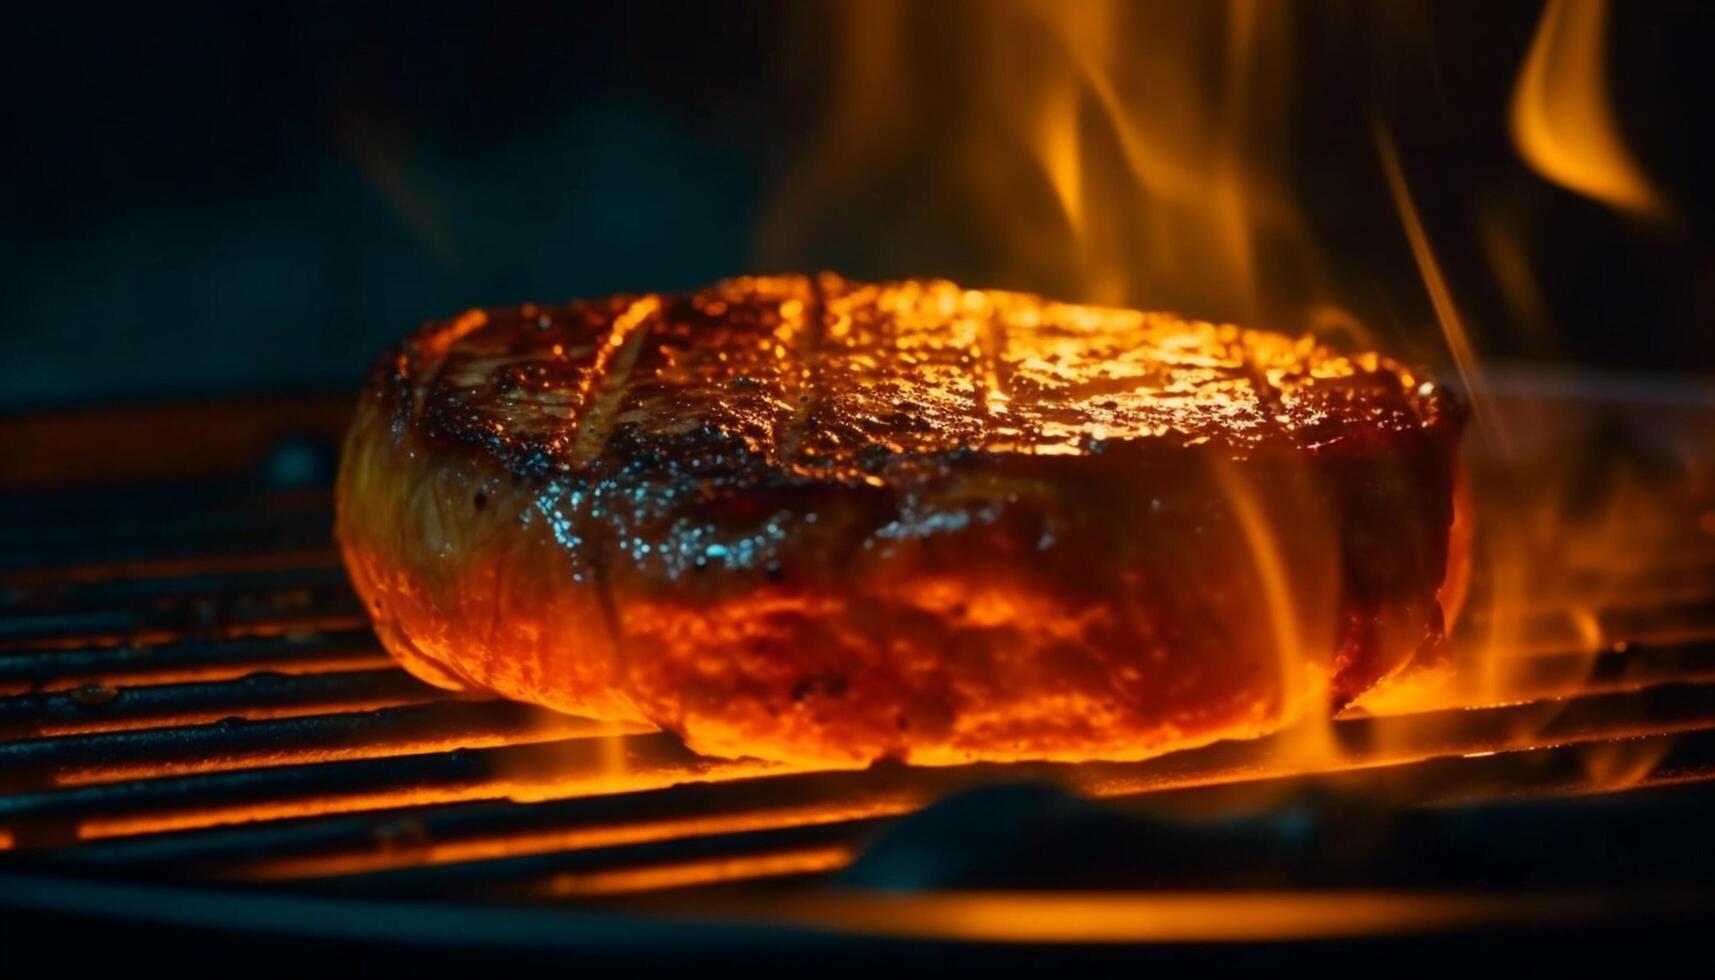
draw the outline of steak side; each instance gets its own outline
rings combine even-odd
[[[587,717],[648,722],[680,734],[696,751],[821,764],[858,764],[883,757],[930,764],[1019,759],[1133,759],[1221,739],[1263,734],[1441,657],[1444,627],[1440,594],[1449,566],[1463,407],[1441,386],[1384,356],[1340,353],[1305,338],[924,281],[865,285],[828,275],[734,279],[688,295],[623,296],[559,306],[476,311],[426,327],[379,360],[345,446],[338,486],[338,535],[353,579],[387,648],[413,673],[445,687],[482,689]]]

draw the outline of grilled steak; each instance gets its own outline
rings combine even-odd
[[[1123,759],[1272,730],[1440,656],[1462,410],[1444,389],[1383,356],[1339,354],[1309,339],[924,281],[872,286],[826,276],[737,279],[685,296],[646,295],[467,314],[423,329],[379,361],[347,441],[339,481],[338,532],[352,576],[387,647],[413,672],[437,685],[483,689],[585,716],[649,722],[680,734],[697,751],[819,763],[859,763],[884,757],[935,764],[981,759]]]

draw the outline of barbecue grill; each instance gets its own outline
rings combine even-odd
[[[1715,434],[1715,404],[1696,392],[1519,374],[1496,380],[1497,405],[1530,424],[1525,450],[1569,459],[1576,476],[1557,498],[1567,507],[1597,507],[1613,479],[1647,478],[1659,519],[1628,528],[1603,561],[1627,562],[1622,581],[1572,555],[1566,573],[1602,602],[1535,609],[1510,700],[1338,718],[1314,763],[1290,749],[1298,733],[1211,746],[1139,763],[804,771],[695,756],[670,736],[429,688],[394,666],[372,636],[331,542],[331,480],[344,398],[24,416],[3,423],[7,478],[0,504],[0,915],[8,957],[23,949],[87,964],[191,947],[208,962],[316,966],[359,949],[403,963],[657,961],[745,955],[763,963],[934,955],[1013,965],[1023,956],[1154,959],[1193,953],[1232,961],[1331,951],[1387,962],[1560,957],[1583,964],[1686,943],[1715,911],[1715,859],[1705,821],[1715,788],[1715,494],[1683,454]],[[174,441],[190,425],[219,435]]]

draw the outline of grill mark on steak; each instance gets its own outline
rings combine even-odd
[[[1281,419],[1282,413],[1282,393],[1269,378],[1267,370],[1255,352],[1247,347],[1243,353],[1243,370],[1257,396],[1262,409],[1262,416],[1265,424],[1277,430],[1283,430]]]
[[[794,380],[789,388],[791,413],[777,442],[777,461],[780,466],[790,468],[798,463],[803,444],[805,429],[825,387],[821,381],[819,364],[828,329],[827,291],[838,287],[832,276],[824,274],[810,279],[810,302],[796,335],[792,359],[795,368],[787,375]]]
[[[474,308],[455,318],[443,327],[425,336],[401,365],[401,369],[413,371],[422,381],[411,389],[415,418],[421,419],[428,402],[427,394],[430,387],[440,380],[447,356],[458,342],[476,330],[489,324],[488,313]],[[422,358],[424,362],[419,368],[411,362]]]
[[[998,405],[994,395],[994,368],[996,356],[992,348],[990,322],[992,318],[988,313],[986,301],[979,294],[968,292],[962,297],[961,310],[958,315],[964,326],[952,332],[956,335],[967,333],[971,336],[970,353],[965,365],[968,371],[977,428],[976,444],[985,447],[992,443]]]
[[[989,424],[985,433],[985,445],[993,441],[995,424],[1008,421],[1011,397],[1010,381],[1007,357],[1008,331],[1005,319],[991,310],[983,323],[984,335],[980,383],[984,411]]]
[[[647,296],[633,303],[614,323],[610,334],[591,375],[590,394],[578,426],[569,461],[573,467],[587,466],[601,455],[608,443],[616,410],[627,389],[627,384],[644,342],[661,309],[660,297]]]

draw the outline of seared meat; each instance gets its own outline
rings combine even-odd
[[[483,688],[580,715],[654,722],[708,753],[810,761],[1135,758],[1223,738],[1259,735],[1439,656],[1462,409],[1443,388],[1378,354],[1340,355],[1309,339],[922,281],[872,286],[828,276],[736,279],[687,296],[623,296],[562,306],[474,312],[428,326],[380,360],[347,442],[339,482],[339,534],[353,578],[387,647],[412,671],[437,685]]]

